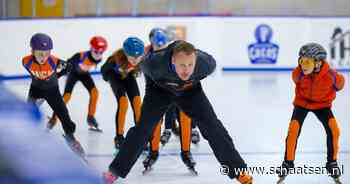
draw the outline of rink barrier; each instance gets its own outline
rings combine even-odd
[[[227,72],[290,72],[295,68],[247,68],[242,67],[244,68],[231,67],[233,68],[228,67],[224,67],[223,66],[222,71],[226,73]],[[7,75],[0,75],[0,81],[4,81],[23,80],[29,79],[31,78],[30,75],[11,75],[5,76]],[[346,69],[342,68],[343,69],[337,69],[337,71],[342,72],[350,72],[350,69]],[[95,71],[94,72],[90,72],[91,75],[101,75],[101,72]]]

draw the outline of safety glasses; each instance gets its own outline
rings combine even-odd
[[[306,57],[302,57],[298,60],[298,64],[302,66],[304,68],[313,68],[315,67],[315,63],[316,63],[315,59]]]

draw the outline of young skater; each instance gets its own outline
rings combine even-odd
[[[344,77],[333,69],[332,70],[326,60],[327,54],[325,49],[320,45],[316,43],[309,43],[301,46],[299,53],[298,65],[294,70],[292,74],[292,78],[296,86],[295,89],[294,108],[290,123],[286,140],[286,145],[284,159],[281,167],[282,169],[278,171],[279,179],[278,183],[282,182],[288,174],[289,170],[294,167],[295,153],[297,146],[298,138],[300,134],[302,126],[307,115],[310,111],[315,114],[322,124],[326,132],[327,138],[327,159],[326,168],[332,178],[338,183],[340,183],[340,170],[337,163],[339,146],[339,137],[340,131],[336,120],[331,109],[332,103],[336,96],[336,92],[342,89],[344,85]]]
[[[128,106],[128,99],[129,99],[133,112],[134,118],[134,122],[137,123],[139,122],[140,113],[141,109],[141,101],[140,94],[138,86],[136,79],[140,73],[140,69],[138,64],[141,60],[144,54],[144,43],[138,38],[134,37],[130,37],[125,40],[123,44],[123,48],[119,49],[112,54],[107,60],[102,67],[101,70],[103,77],[103,79],[109,83],[116,99],[118,104],[117,111],[115,116],[116,134],[114,138],[114,143],[116,151],[119,150],[124,141],[124,130],[125,122]]]
[[[106,39],[101,36],[95,36],[90,39],[90,50],[86,51],[82,51],[75,54],[67,61],[72,64],[73,68],[72,70],[68,75],[65,87],[63,98],[66,105],[70,100],[73,89],[77,82],[80,81],[88,91],[90,96],[88,109],[87,122],[88,126],[90,127],[89,130],[97,131],[101,132],[101,129],[99,129],[98,123],[95,118],[95,115],[98,98],[99,93],[89,71],[94,68],[101,62],[103,54],[107,48],[107,43]],[[48,126],[49,130],[53,128],[57,121],[55,114],[54,113],[49,121]]]
[[[76,153],[84,158],[85,154],[83,149],[79,142],[74,135],[75,129],[75,123],[71,119],[69,115],[68,111],[60,93],[58,83],[58,78],[68,72],[70,68],[68,63],[55,57],[56,56],[51,55],[51,51],[53,48],[53,43],[51,38],[47,35],[43,33],[37,33],[32,36],[30,41],[31,53],[30,55],[26,56],[22,59],[22,63],[24,67],[29,73],[31,76],[32,80],[29,91],[28,101],[32,103],[36,103],[40,99],[46,100],[49,105],[56,114],[62,123],[62,126],[65,134],[64,137],[71,149]]]

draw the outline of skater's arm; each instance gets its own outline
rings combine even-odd
[[[214,58],[210,55],[202,51],[199,50],[196,52],[197,56],[197,62],[198,68],[197,72],[198,72],[196,75],[199,81],[200,80],[205,78],[208,76],[213,73],[216,67],[216,62]]]
[[[59,78],[64,75],[68,73],[72,70],[72,64],[66,61],[60,59],[58,60],[57,71],[58,71],[57,74],[57,78]]]
[[[104,80],[107,81],[108,81],[111,75],[113,75],[113,69],[115,64],[111,62],[111,59],[113,58],[109,57],[106,62],[102,65],[101,70],[102,75]]]
[[[72,71],[73,69],[75,70],[79,68],[80,57],[80,53],[77,53],[75,54],[70,58],[67,60],[68,64],[69,62],[72,67]]]
[[[151,65],[152,63],[151,58],[153,57],[147,57],[140,63],[140,67],[143,74],[144,72],[144,75],[153,80],[154,77],[152,73],[152,65]]]
[[[25,68],[32,78],[36,78],[35,77],[30,70],[28,64],[29,64],[29,60],[25,58],[22,59],[22,64],[24,68]]]
[[[336,91],[339,91],[343,89],[345,83],[345,79],[343,75],[339,73],[336,72],[335,75],[335,87]]]
[[[292,78],[295,84],[297,83],[301,76],[302,75],[300,67],[299,66],[295,68],[292,73]]]

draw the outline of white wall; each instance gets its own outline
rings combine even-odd
[[[48,34],[54,39],[54,54],[64,59],[69,57],[78,51],[88,49],[88,42],[91,36],[98,34],[105,36],[108,40],[110,46],[106,55],[108,55],[121,46],[123,40],[128,36],[138,36],[148,43],[147,38],[149,30],[156,26],[161,27],[165,27],[169,25],[183,25],[187,27],[187,39],[198,47],[214,55],[218,61],[218,67],[257,67],[282,68],[295,66],[299,47],[303,44],[310,41],[319,42],[329,50],[329,45],[335,27],[341,27],[344,32],[350,29],[350,18],[280,18],[266,17],[262,18],[254,17],[183,17],[173,18],[161,17],[159,18],[101,18],[34,20],[14,20],[0,21],[0,38],[2,46],[0,50],[0,56],[2,60],[0,63],[0,73],[4,75],[17,75],[26,73],[21,64],[21,58],[30,52],[29,42],[31,35],[37,32],[43,32]],[[273,30],[272,42],[279,46],[279,51],[276,64],[266,64],[252,65],[249,60],[248,55],[248,45],[255,42],[254,31],[259,24],[268,24]],[[346,46],[350,44],[350,39],[345,37]],[[345,68],[349,68],[350,62],[345,64]]]

